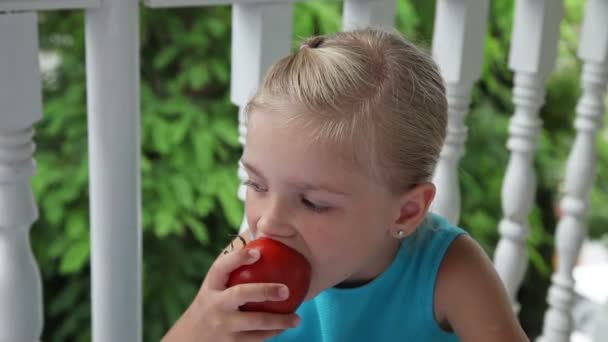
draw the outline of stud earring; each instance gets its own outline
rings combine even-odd
[[[405,236],[405,232],[404,231],[400,229],[399,231],[398,229],[397,236],[400,239],[404,237]]]

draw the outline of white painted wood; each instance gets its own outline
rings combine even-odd
[[[296,2],[309,1],[307,0],[143,0],[144,4],[149,7],[157,8],[168,7],[186,7],[207,6],[236,4],[247,5],[262,4],[283,3],[283,4]]]
[[[74,9],[95,8],[99,7],[102,0],[0,0],[0,12],[21,11],[51,10],[68,9]]]
[[[244,109],[248,101],[254,94],[257,88],[271,64],[280,58],[289,54],[292,40],[293,13],[293,2],[284,2],[283,3],[251,4],[234,4],[232,12],[231,100],[239,108],[239,140],[244,147],[247,130]],[[238,175],[241,181],[246,180],[246,173],[239,162]],[[241,185],[238,191],[238,195],[241,200],[245,199],[246,187]],[[247,229],[246,217],[241,226],[241,231]]]
[[[33,124],[41,119],[42,109],[41,83],[38,62],[38,47],[37,14],[31,13],[22,13],[0,14],[0,45],[2,49],[0,55],[0,341],[9,341],[28,342],[39,341],[43,325],[43,311],[41,277],[31,250],[29,238],[30,227],[38,219],[38,211],[29,181],[35,172],[35,163],[32,157],[35,147],[32,139],[34,134]]]
[[[86,48],[89,162],[90,176],[92,306],[93,341],[142,341],[142,297],[141,288],[142,266],[140,170],[139,43],[139,4],[137,0],[104,0],[101,9],[86,10]]]
[[[373,26],[389,28],[394,27],[396,12],[396,0],[345,0],[343,7],[343,30],[351,30],[372,25]]]
[[[528,224],[528,216],[533,204],[536,187],[536,180],[533,159],[542,122],[538,116],[539,109],[544,103],[545,89],[544,84],[555,63],[560,22],[563,12],[563,2],[553,0],[518,0],[516,4],[509,62],[509,66],[515,73],[513,96],[515,111],[510,123],[507,146],[511,153],[502,188],[502,196],[503,218],[499,225],[501,237],[494,254],[495,266],[509,294],[514,310],[519,311],[519,306],[516,300],[516,295],[523,278],[528,262],[526,244],[529,229]]]
[[[42,100],[38,60],[38,42],[37,23],[32,24],[31,20],[36,20],[36,15],[31,13],[27,14],[12,13],[14,14],[0,14],[0,40],[2,49],[0,55],[0,119],[2,124],[0,129],[4,131],[12,131],[25,129],[24,122],[30,124],[40,120],[42,111]]]
[[[608,14],[608,0],[588,0],[584,18],[582,25],[580,43],[578,55],[583,61],[598,64],[603,64],[608,63],[608,25],[606,25],[606,21]]]
[[[594,342],[608,341],[608,301],[606,301],[600,310],[597,317],[593,327],[592,336]]]
[[[232,69],[231,78],[231,99],[233,103],[241,107],[245,105],[254,93],[270,65],[281,57],[286,56],[290,51],[292,39],[293,13],[293,4],[289,2],[271,4],[234,4],[232,12],[232,44],[231,65]]]
[[[437,193],[434,201],[431,210],[445,217],[453,224],[458,224],[460,209],[460,192],[458,178],[458,167],[459,161],[464,152],[467,135],[467,128],[465,124],[465,117],[469,110],[472,86],[480,77],[488,11],[488,0],[438,0],[436,10],[433,44],[433,57],[440,69],[446,84],[446,90],[448,102],[448,123],[447,136],[440,157],[434,177],[434,182],[437,187]]]
[[[608,16],[608,0],[588,0],[581,35],[579,55],[584,64],[581,78],[583,91],[576,108],[577,115],[574,124],[577,134],[567,163],[565,185],[565,196],[560,204],[563,215],[559,221],[556,232],[556,245],[559,258],[557,270],[552,277],[552,283],[548,296],[549,308],[545,316],[543,332],[538,341],[545,342],[568,341],[568,337],[574,328],[571,312],[574,299],[574,279],[572,273],[584,238],[587,232],[586,220],[588,208],[589,194],[595,178],[596,170],[596,136],[601,126],[608,79],[608,26],[605,21]]]

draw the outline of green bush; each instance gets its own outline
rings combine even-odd
[[[200,8],[174,9],[141,9],[142,193],[143,204],[144,274],[144,341],[158,340],[187,306],[196,292],[211,262],[240,224],[243,206],[236,196],[237,185],[236,167],[241,151],[237,138],[237,109],[229,102],[231,11],[229,5]],[[32,231],[32,245],[43,275],[45,299],[45,341],[90,341],[90,301],[87,145],[85,91],[84,27],[82,11],[46,12],[40,15],[41,49],[58,53],[62,61],[54,74],[44,78],[45,111],[43,120],[37,125],[38,171],[32,182],[42,214]],[[491,255],[498,239],[497,225],[501,217],[500,192],[508,158],[506,147],[508,121],[514,109],[511,103],[512,73],[506,68],[513,8],[510,0],[493,1],[481,81],[474,90],[472,110],[466,121],[470,129],[466,155],[460,165],[463,212],[461,222]],[[548,85],[547,103],[541,114],[545,124],[536,161],[539,183],[535,207],[530,217],[531,229],[529,249],[531,264],[520,294],[522,323],[530,336],[538,335],[545,306],[545,295],[551,270],[552,240],[555,224],[554,207],[559,197],[558,185],[563,179],[564,162],[574,135],[572,124],[575,103],[580,94],[579,85],[580,64],[575,57],[582,6],[577,0],[568,0],[557,69]],[[341,2],[298,2],[294,15],[294,41],[313,34],[337,31],[341,24]],[[434,3],[422,0],[398,1],[397,27],[411,39],[429,47],[432,37]],[[600,209],[608,200],[608,178],[599,178],[591,197],[590,231],[594,237],[605,233],[608,215]],[[606,167],[608,144],[599,139],[600,168]]]

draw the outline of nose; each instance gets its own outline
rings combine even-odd
[[[257,237],[282,238],[290,238],[296,234],[296,230],[293,223],[293,216],[290,212],[289,204],[279,198],[274,197],[267,200],[263,209],[257,221],[256,227],[257,229]]]

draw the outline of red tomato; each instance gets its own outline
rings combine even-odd
[[[243,311],[253,311],[277,313],[293,313],[303,301],[310,285],[311,267],[305,257],[298,252],[282,243],[268,238],[259,238],[247,244],[244,249],[259,249],[261,256],[254,264],[241,266],[230,274],[227,287],[245,283],[278,283],[285,284],[289,289],[289,296],[287,300],[281,301],[249,302],[239,308]]]

